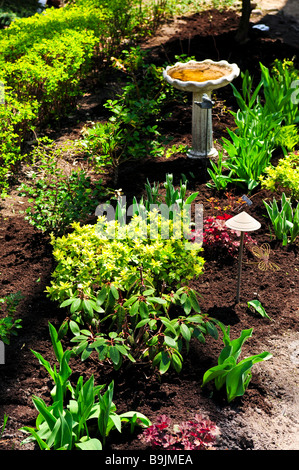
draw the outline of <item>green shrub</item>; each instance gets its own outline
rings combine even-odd
[[[10,338],[12,335],[17,336],[17,330],[21,328],[22,319],[15,319],[15,314],[18,306],[23,297],[20,291],[15,294],[10,294],[0,299],[0,312],[1,316],[0,321],[0,340],[6,344],[10,344]]]
[[[119,68],[123,71],[126,82],[122,88],[122,92],[113,100],[109,100],[103,105],[110,111],[111,116],[108,122],[97,122],[83,128],[81,144],[99,172],[112,168],[114,175],[114,183],[117,184],[119,167],[121,163],[134,159],[141,159],[150,156],[169,156],[175,152],[186,150],[185,146],[174,146],[165,151],[164,145],[166,140],[160,133],[158,124],[165,115],[162,111],[165,103],[172,91],[167,88],[162,78],[162,71],[153,64],[146,64],[146,52],[137,47],[133,47],[128,51],[124,50],[121,57],[117,59],[113,58],[115,67]]]
[[[28,138],[34,126],[34,121],[36,120],[38,109],[38,104],[34,99],[30,102],[23,102],[19,101],[14,92],[9,88],[5,88],[5,93],[4,95],[5,101],[2,105],[0,102],[0,193],[5,194],[9,187],[9,182],[16,174],[21,161],[25,161],[26,157],[23,151],[23,145],[24,139]]]
[[[62,307],[69,307],[68,320],[62,324],[60,334],[65,334],[69,325],[74,336],[72,342],[77,343],[74,349],[85,361],[93,351],[97,353],[100,361],[110,361],[116,370],[120,368],[125,358],[133,362],[137,360],[146,360],[163,375],[171,365],[178,373],[182,366],[182,350],[184,343],[187,348],[191,338],[195,337],[204,343],[204,334],[217,335],[217,331],[207,316],[201,315],[195,292],[186,285],[193,278],[199,276],[202,272],[204,260],[198,254],[198,249],[184,240],[175,231],[180,229],[172,221],[168,221],[157,212],[149,212],[148,217],[152,223],[140,216],[133,216],[130,222],[125,225],[115,221],[107,222],[105,216],[99,218],[96,226],[87,225],[82,227],[77,224],[73,224],[74,231],[66,237],[53,239],[53,254],[57,262],[57,266],[53,274],[53,280],[47,291],[51,299],[59,301]],[[179,313],[173,317],[171,311],[178,309]],[[157,226],[157,232],[150,231]]]
[[[276,191],[282,188],[288,195],[297,200],[299,200],[299,152],[295,152],[289,154],[279,160],[277,166],[270,166],[266,168],[263,176],[260,177],[261,181],[262,187],[272,191]]]
[[[96,225],[86,225],[82,227],[77,223],[73,223],[73,232],[66,237],[52,238],[53,248],[53,255],[57,262],[57,266],[53,274],[52,286],[47,289],[51,299],[61,302],[70,297],[79,297],[82,292],[88,296],[97,287],[112,284],[123,292],[123,297],[128,298],[137,276],[139,280],[141,269],[144,282],[161,292],[162,286],[169,292],[170,288],[182,286],[202,272],[204,260],[198,256],[197,249],[186,249],[186,241],[181,238],[166,238],[168,230],[171,236],[173,228],[171,221],[164,221],[158,213],[148,215],[156,219],[158,224],[158,231],[155,238],[150,238],[150,227],[142,217],[136,215],[128,225],[122,225],[115,221],[108,222],[104,216],[100,217]]]
[[[70,226],[74,221],[84,221],[90,214],[94,214],[96,208],[104,194],[101,180],[92,185],[90,178],[86,176],[84,171],[80,170],[72,170],[67,172],[59,166],[63,148],[57,149],[53,142],[44,141],[40,139],[38,145],[34,150],[33,157],[37,162],[38,171],[31,175],[33,183],[29,184],[24,183],[19,187],[20,195],[25,196],[29,196],[29,202],[32,203],[25,211],[25,218],[32,225],[38,229],[46,233],[52,233],[57,236],[63,234]]]

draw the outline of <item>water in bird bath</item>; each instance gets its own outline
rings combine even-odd
[[[203,82],[211,80],[216,80],[230,73],[230,70],[228,69],[213,66],[201,65],[203,66],[191,67],[175,67],[168,72],[172,79],[178,79],[176,80],[186,81]]]

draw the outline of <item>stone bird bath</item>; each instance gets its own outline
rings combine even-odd
[[[192,92],[192,149],[189,150],[188,155],[191,158],[217,157],[218,153],[213,146],[212,117],[212,108],[213,104],[211,97],[213,90],[226,86],[228,84],[239,75],[240,71],[236,64],[230,64],[224,60],[217,62],[207,59],[200,62],[192,60],[188,62],[184,63],[177,62],[175,65],[166,67],[163,71],[163,77],[168,83],[177,89],[188,92]]]

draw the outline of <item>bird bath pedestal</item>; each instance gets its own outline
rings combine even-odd
[[[177,63],[173,66],[168,66],[163,72],[164,79],[172,86],[182,91],[192,92],[192,149],[189,150],[188,155],[191,158],[197,158],[214,157],[219,154],[213,146],[212,117],[212,107],[213,103],[211,99],[212,91],[225,86],[238,76],[240,71],[236,64],[230,64],[224,60],[217,62],[208,59],[200,62],[191,60],[185,63]]]

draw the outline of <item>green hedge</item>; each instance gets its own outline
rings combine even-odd
[[[0,31],[0,84],[4,92],[4,103],[0,103],[0,193],[9,187],[7,178],[24,157],[22,143],[27,132],[38,125],[44,125],[49,118],[59,118],[73,107],[81,92],[80,85],[82,81],[92,69],[95,60],[100,60],[117,49],[125,36],[129,34],[135,26],[134,21],[124,21],[125,17],[131,18],[126,9],[135,4],[137,0],[114,0],[109,4],[89,5],[80,6],[73,5],[58,9],[46,9],[44,13],[27,18],[17,19],[6,29]]]

